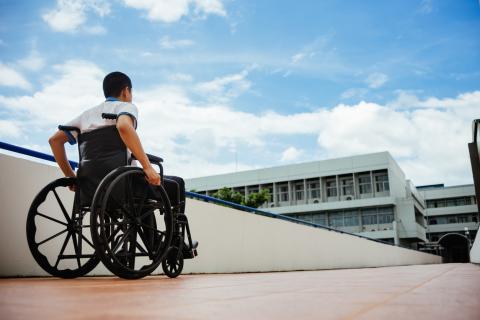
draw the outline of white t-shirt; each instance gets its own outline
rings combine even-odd
[[[102,118],[102,113],[108,113],[115,114],[119,116],[123,114],[130,115],[133,119],[135,128],[137,127],[138,109],[134,104],[115,100],[114,101],[108,100],[96,106],[85,111],[80,115],[67,123],[66,126],[70,126],[77,127],[81,133],[84,133],[107,126],[116,125],[116,120],[106,119]],[[77,132],[71,132],[75,141],[77,138]]]

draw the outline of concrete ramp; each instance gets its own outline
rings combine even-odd
[[[372,267],[441,263],[441,258],[437,256],[384,244],[355,236],[313,227],[251,213],[192,199],[187,199],[187,214],[194,239],[199,241],[199,256],[192,260],[186,260],[184,273],[224,273],[311,270]],[[2,259],[0,265],[0,276],[30,276],[45,275],[44,271],[38,266],[32,257],[28,248],[25,230],[26,216],[31,202],[40,189],[53,180],[60,177],[60,170],[54,166],[0,153],[1,190],[0,195],[0,255]],[[101,264],[90,275],[110,274]],[[161,268],[156,270],[161,274]]]

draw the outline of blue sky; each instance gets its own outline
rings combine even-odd
[[[102,101],[101,80],[109,71],[120,70],[130,74],[134,84],[134,101],[140,109],[139,132],[147,151],[165,156],[170,173],[190,177],[387,150],[393,155],[407,175],[416,184],[442,183],[451,184],[472,183],[466,145],[470,138],[470,121],[479,117],[480,97],[480,5],[477,0],[339,1],[132,0],[64,0],[60,1],[4,1],[0,3],[0,140],[48,152],[47,140],[58,123],[66,122],[82,111]],[[74,159],[76,151],[72,146],[68,152]]]

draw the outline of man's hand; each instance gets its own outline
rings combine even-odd
[[[144,171],[145,175],[148,182],[153,185],[159,185],[161,184],[161,180],[160,176],[155,169],[151,166],[144,169]]]

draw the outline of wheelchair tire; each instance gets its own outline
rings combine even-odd
[[[116,169],[107,175],[100,183],[95,193],[92,203],[91,225],[92,239],[99,257],[108,270],[120,277],[126,279],[136,279],[144,277],[152,273],[159,265],[166,254],[172,239],[173,219],[169,199],[163,187],[157,187],[155,191],[153,186],[149,185],[145,178],[143,170],[137,167],[125,166]]]
[[[162,262],[162,268],[165,274],[166,275],[170,278],[174,278],[178,277],[181,273],[183,269],[184,264],[184,260],[183,256],[182,251],[179,251],[178,248],[172,248],[165,258]]]
[[[75,208],[77,202],[73,193],[67,189],[76,183],[74,178],[60,178],[50,183],[41,190],[34,199],[31,205],[27,216],[26,227],[27,241],[32,255],[41,268],[53,276],[64,278],[73,278],[85,275],[96,267],[99,261],[92,243],[87,237],[90,233],[84,234],[82,229],[90,227],[84,224],[84,220],[89,220],[85,217],[89,212]],[[73,201],[73,208],[68,213],[67,209]]]

